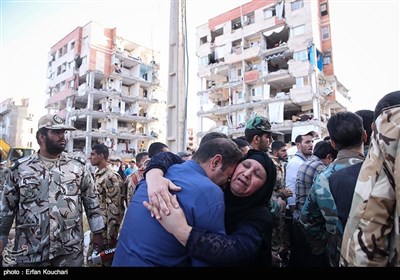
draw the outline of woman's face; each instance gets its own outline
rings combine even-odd
[[[247,159],[242,162],[238,164],[234,173],[231,179],[230,188],[233,194],[239,197],[245,197],[249,196],[255,192],[263,186],[267,179],[267,175],[265,170],[263,166],[257,161],[252,159]]]

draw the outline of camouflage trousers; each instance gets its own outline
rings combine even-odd
[[[278,254],[282,252],[286,252],[290,251],[290,233],[289,231],[287,218],[283,215],[282,214],[278,221],[274,225],[272,233],[272,250],[273,252]]]
[[[11,267],[9,266],[18,267],[82,267],[84,259],[83,258],[83,252],[74,252],[70,254],[58,256],[50,260],[46,260],[41,262],[31,263],[18,263],[18,262],[11,265],[9,264],[11,263],[5,263],[5,261],[3,258],[3,266],[6,267]]]

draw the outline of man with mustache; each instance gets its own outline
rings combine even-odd
[[[93,247],[100,247],[103,243],[102,231],[104,224],[100,210],[98,198],[91,175],[84,159],[72,156],[64,151],[67,143],[65,133],[76,128],[65,125],[64,121],[59,115],[45,115],[39,121],[36,138],[40,147],[38,152],[30,156],[17,160],[11,168],[4,186],[1,211],[2,223],[0,230],[0,252],[3,252],[3,266],[36,267],[49,267],[83,266],[83,218],[82,213],[84,207],[87,215],[89,224],[93,234]],[[15,237],[14,244],[5,244],[15,218]]]

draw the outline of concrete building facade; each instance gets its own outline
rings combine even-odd
[[[88,157],[92,146],[96,143],[104,143],[110,148],[111,156],[129,159],[137,153],[146,149],[153,140],[165,142],[166,110],[166,93],[159,88],[159,77],[158,53],[126,39],[118,34],[117,28],[106,28],[95,22],[90,22],[82,27],[78,27],[54,45],[49,52],[49,57],[47,78],[49,79],[47,94],[46,108],[51,114],[56,112],[66,119],[67,123],[74,126],[77,130],[69,133],[68,151],[75,151],[82,152]],[[152,108],[154,104],[156,109]]]
[[[255,115],[267,116],[273,125],[273,129],[282,133],[281,140],[288,142],[293,141],[297,132],[305,128],[315,130],[321,138],[326,135],[326,122],[332,114],[347,109],[350,103],[348,91],[335,76],[333,62],[332,35],[330,31],[329,5],[328,0],[309,1],[299,0],[291,1],[271,0],[261,1],[255,0],[233,9],[213,18],[196,29],[197,37],[198,75],[201,81],[201,89],[198,93],[200,109],[198,113],[199,119],[200,136],[209,131],[220,131],[234,137],[243,135],[246,120]]]
[[[29,98],[22,99],[20,103],[16,102],[13,98],[4,99],[0,104],[0,138],[6,142],[12,147],[23,147],[32,148],[36,150],[39,148],[36,140],[37,122],[35,115],[34,117],[33,109],[29,105]]]

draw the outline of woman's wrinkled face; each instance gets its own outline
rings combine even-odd
[[[230,187],[233,194],[239,197],[245,197],[249,196],[255,192],[263,186],[267,179],[267,175],[265,170],[263,166],[257,161],[252,159],[246,159],[237,165],[236,169],[231,179]]]

